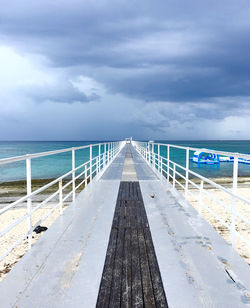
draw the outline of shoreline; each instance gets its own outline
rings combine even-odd
[[[17,181],[4,182],[0,183],[0,208],[2,208],[7,205],[8,205],[22,197],[26,195],[27,193],[26,180],[19,180]],[[57,191],[59,188],[59,184],[57,183],[52,185],[43,191],[34,196],[32,200],[36,203],[42,202],[45,198]],[[55,177],[50,179],[36,179],[32,180],[32,192],[51,182],[55,180]],[[63,190],[64,195],[65,194],[69,193],[72,188],[72,183]],[[63,179],[63,186],[71,180],[71,179]],[[76,179],[76,186],[84,179]],[[80,187],[80,188],[84,187],[84,184]],[[26,201],[22,202],[26,204]],[[19,205],[15,206],[19,208]]]

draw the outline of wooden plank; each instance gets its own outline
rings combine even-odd
[[[120,214],[122,201],[117,201],[115,210],[112,224],[112,228],[118,228],[119,224]]]
[[[110,236],[104,267],[101,283],[98,296],[96,308],[101,308],[108,307],[109,305],[111,286],[112,281],[113,269],[115,255],[117,236],[118,233],[116,229],[112,229]]]
[[[162,308],[166,308],[168,307],[166,297],[161,278],[157,260],[156,257],[153,244],[151,235],[150,230],[149,228],[144,228],[144,234],[147,252],[150,269],[151,276],[156,306]]]
[[[154,296],[154,294],[152,284],[150,271],[148,261],[147,251],[146,248],[144,236],[142,228],[138,228],[139,251],[140,253],[140,263],[143,292],[144,306],[145,308],[150,307],[148,308],[152,308],[156,307]]]
[[[142,307],[143,307],[143,301],[142,288],[141,279],[140,264],[140,260],[139,249],[138,240],[137,229],[133,228],[131,230],[132,251],[132,259],[131,257],[132,263],[132,299],[133,307],[137,308]]]
[[[118,233],[116,249],[114,264],[113,270],[112,283],[110,298],[109,307],[113,307],[116,308],[120,307],[121,301],[121,291],[122,275],[123,255],[124,234],[124,228],[120,227]]]
[[[132,305],[132,301],[131,288],[132,286],[131,273],[131,230],[132,229],[128,228],[125,230],[124,245],[124,255],[123,262],[122,283],[122,296],[121,307],[124,308],[130,308]]]
[[[138,200],[142,200],[143,202],[143,200],[140,187],[138,182],[136,186],[137,198]]]

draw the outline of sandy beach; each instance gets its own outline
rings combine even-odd
[[[231,210],[232,210],[232,196],[208,184],[204,184],[204,189],[207,193],[202,195],[201,203],[199,202],[200,198],[200,191],[189,184],[189,189],[190,193],[188,199],[193,206],[214,228],[229,244],[231,239],[230,230],[219,221],[210,211],[212,211],[229,226],[231,226],[232,218]],[[241,177],[238,181],[238,187],[237,194],[250,200],[250,177]],[[250,249],[242,240],[235,236],[235,249],[248,264],[250,264]],[[235,220],[235,229],[244,239],[250,241],[250,226],[245,223],[241,218],[237,217]],[[235,210],[240,214],[250,220],[250,205],[238,200],[235,203]],[[232,178],[214,178],[213,181],[228,189],[232,190]],[[184,194],[183,189],[178,185],[175,187]],[[219,200],[225,207],[217,203],[214,199]],[[199,183],[196,179],[196,184],[200,184]]]

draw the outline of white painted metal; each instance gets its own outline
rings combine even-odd
[[[189,148],[187,148],[186,151],[186,179],[185,194],[186,199],[188,195],[188,185],[189,169]]]
[[[73,147],[72,152],[72,184],[73,200],[74,203],[75,199],[75,194],[76,196],[75,189],[75,166],[76,168],[75,163],[75,150]],[[91,159],[90,160],[91,162]]]
[[[27,206],[28,224],[28,243],[29,249],[31,248],[32,244],[32,233],[33,229],[32,228],[32,201],[31,197],[28,197],[27,199]],[[32,159],[28,158],[26,160],[26,174],[27,190],[27,194],[28,196],[30,195],[32,191],[31,172],[31,160]]]
[[[60,210],[60,214],[62,214],[63,210],[62,212],[63,206],[63,188],[62,179],[60,179],[59,182],[59,196]]]
[[[201,180],[199,191],[199,214],[201,214],[202,208],[202,196],[203,190],[204,182],[205,181]]]
[[[168,144],[167,149],[167,163],[168,161],[167,166],[167,178],[169,182],[169,173],[170,175],[169,170],[170,156],[170,147]]]
[[[98,155],[99,153],[98,158],[98,174],[100,172],[100,168],[101,158],[101,144],[99,144],[98,149]]]
[[[231,242],[234,247],[235,244],[235,227],[236,211],[237,199],[234,197],[232,197],[232,203],[231,220]],[[237,194],[237,190],[238,182],[237,184],[238,174],[238,157],[235,157],[234,161],[233,172],[233,191],[236,195]]]
[[[92,180],[92,144],[89,149],[90,153],[90,157],[89,155],[90,159],[89,158],[90,161],[90,180]]]
[[[174,165],[173,172],[173,187],[175,187],[175,183],[176,171],[176,165]]]

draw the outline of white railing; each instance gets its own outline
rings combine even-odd
[[[247,239],[237,230],[240,223],[244,223],[249,231],[250,221],[248,217],[237,209],[238,202],[244,203],[249,208],[245,211],[249,213],[250,200],[243,196],[238,194],[238,166],[239,158],[250,160],[250,155],[244,154],[204,149],[167,144],[150,142],[142,142],[134,141],[132,142],[136,149],[151,167],[153,169],[163,177],[163,176],[172,184],[175,189],[177,184],[183,192],[186,199],[188,199],[190,195],[198,202],[198,210],[200,214],[204,208],[225,227],[230,231],[230,241],[233,247],[235,244],[235,237],[241,240],[246,246],[250,247],[249,239]],[[229,189],[220,185],[209,179],[191,170],[189,165],[190,157],[190,151],[202,151],[206,153],[218,154],[225,156],[233,157],[233,170],[232,189]],[[229,223],[221,217],[208,205],[206,205],[203,199],[204,195],[230,213],[230,218]],[[175,149],[173,148],[185,151],[185,167],[171,160],[171,149]],[[217,189],[230,197],[230,204],[224,202],[214,196],[209,189],[205,189],[204,184],[210,185],[210,187]],[[198,194],[194,194],[193,190],[190,187],[198,190]],[[163,151],[166,155],[162,155]]]
[[[0,256],[0,261],[4,259],[8,254],[24,240],[28,237],[28,245],[30,249],[32,245],[32,231],[39,225],[51,214],[59,207],[60,209],[60,213],[62,213],[63,203],[71,197],[74,203],[76,197],[76,193],[81,187],[85,188],[90,181],[95,177],[100,176],[111,163],[126,143],[122,141],[119,142],[111,142],[94,144],[66,149],[52,151],[32,154],[29,154],[22,156],[3,159],[0,159],[0,165],[10,164],[21,161],[26,161],[26,176],[27,194],[8,205],[0,209],[0,216],[10,210],[26,202],[27,208],[26,214],[11,223],[2,230],[0,228],[0,239],[3,237],[20,223],[26,220],[28,221],[28,225],[26,231],[13,243],[10,242],[8,249]],[[53,180],[47,184],[33,191],[32,190],[32,175],[31,171],[32,165],[32,160],[38,158],[45,157],[66,152],[71,152],[72,160],[72,166],[70,171]],[[32,220],[32,215],[39,209],[44,206],[50,201],[57,197],[59,201],[42,217],[34,224]],[[32,200],[35,196],[56,184],[58,185],[58,189],[37,205],[32,207]],[[77,166],[76,165],[75,152],[84,149],[89,152],[89,160]],[[64,194],[67,187],[69,188],[71,184],[72,189],[65,196]],[[98,154],[93,158],[93,150]],[[63,184],[63,180],[67,180],[65,185]]]

